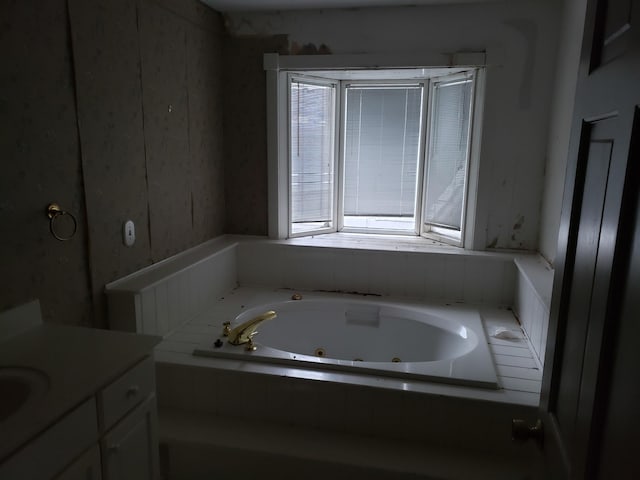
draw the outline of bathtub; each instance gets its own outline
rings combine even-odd
[[[376,298],[351,298],[347,295],[330,297],[306,293],[302,299],[264,303],[246,308],[231,321],[232,328],[271,309],[278,314],[275,319],[261,323],[254,338],[256,351],[249,351],[242,346],[231,345],[222,334],[193,350],[193,355],[283,365],[325,371],[347,372],[412,380],[438,382],[496,389],[498,385],[492,358],[488,347],[479,313],[476,309],[461,305],[420,305],[391,302]]]

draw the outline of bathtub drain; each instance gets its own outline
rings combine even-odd
[[[320,357],[324,357],[325,355],[325,350],[322,348],[317,348],[314,353],[315,353],[316,356]]]

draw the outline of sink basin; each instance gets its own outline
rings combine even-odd
[[[8,420],[19,412],[35,402],[49,389],[49,383],[48,378],[44,373],[34,369],[22,367],[0,367],[0,403],[0,424]]]

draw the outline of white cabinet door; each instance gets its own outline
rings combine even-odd
[[[151,395],[148,399],[129,414],[104,436],[101,443],[103,466],[103,480],[157,480],[159,476],[158,461],[157,426],[157,412],[155,395]]]
[[[102,480],[101,469],[100,452],[98,446],[95,445],[76,460],[62,473],[54,478],[57,480]]]

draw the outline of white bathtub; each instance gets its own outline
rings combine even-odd
[[[254,341],[257,346],[256,351],[248,351],[242,346],[232,346],[222,335],[192,351],[197,356],[238,359],[330,371],[343,371],[382,376],[493,388],[498,388],[497,378],[482,326],[481,318],[477,310],[463,306],[433,306],[407,305],[375,299],[361,299],[343,295],[333,298],[305,293],[304,299],[260,304],[247,309],[235,317],[231,326],[236,326],[269,310],[277,311],[277,317],[260,325]]]

